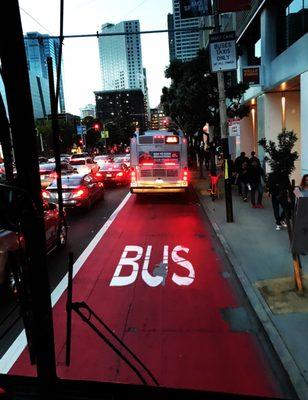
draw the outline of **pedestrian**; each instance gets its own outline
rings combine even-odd
[[[260,160],[259,159],[256,155],[255,151],[252,151],[251,153],[250,162],[251,164],[254,160],[255,161],[261,166]]]
[[[244,202],[247,202],[248,196],[249,173],[249,163],[246,161],[244,161],[241,165],[241,167],[238,174],[238,182],[240,186],[241,192],[242,197]]]
[[[204,143],[205,142],[201,141],[198,147],[198,152],[199,170],[200,172],[199,177],[202,178],[203,178],[203,166],[205,162],[205,154]]]
[[[249,163],[249,158],[247,157],[245,152],[241,152],[240,156],[235,159],[234,165],[235,177],[235,181],[238,186],[238,192],[241,197],[242,195],[242,188],[240,183],[239,176],[240,173],[242,168],[242,164],[245,162]]]
[[[277,172],[273,172],[269,174],[267,182],[267,188],[269,196],[271,197],[273,210],[276,223],[276,230],[281,230],[282,227],[287,227],[285,220],[286,216],[286,212],[288,212],[291,204],[291,194],[292,187],[289,180],[288,176],[282,173]]]
[[[308,174],[304,174],[306,175],[303,175],[300,186],[296,187],[294,191],[296,198],[303,197],[308,197]]]
[[[249,177],[248,181],[251,188],[251,203],[253,208],[264,208],[263,204],[262,204],[264,181],[264,176],[265,176],[263,168],[261,167],[259,162],[255,159],[253,159],[249,167]],[[257,195],[257,203],[256,200],[256,193]]]

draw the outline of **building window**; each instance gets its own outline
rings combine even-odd
[[[308,32],[308,0],[292,0],[289,6],[285,8],[286,28],[286,47],[290,46],[299,39],[306,33]]]

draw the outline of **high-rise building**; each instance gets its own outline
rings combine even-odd
[[[57,67],[58,63],[59,49],[60,44],[58,39],[54,38],[50,38],[49,34],[41,34],[38,32],[29,32],[24,36],[25,47],[29,72],[30,70],[30,75],[45,79],[48,79],[47,57],[51,57],[53,61],[53,68],[55,79],[56,77]],[[59,93],[60,112],[63,113],[65,112],[65,106],[63,85],[62,74],[61,75]],[[43,92],[43,96],[45,97],[45,93]],[[48,92],[48,98],[49,96],[49,90]]]
[[[96,116],[104,123],[111,121],[115,118],[118,117],[124,118],[137,125],[144,128],[147,120],[144,107],[144,95],[141,89],[122,89],[118,90],[107,90],[94,92],[96,101]]]
[[[174,21],[173,14],[169,13],[168,14],[167,18],[168,32],[169,51],[169,58],[170,62],[174,60],[175,58],[175,32],[173,31],[174,29]]]
[[[161,104],[156,108],[151,108],[151,116],[150,129],[153,130],[159,130],[164,128],[164,123],[166,116],[164,113],[162,105]]]
[[[95,105],[91,104],[87,104],[86,106],[80,109],[80,114],[82,119],[88,116],[94,117],[95,119]]]
[[[175,31],[173,37],[169,35],[169,41],[170,61],[173,56],[172,52],[174,52],[174,58],[183,61],[188,61],[196,57],[201,46],[200,42],[201,40],[201,36],[200,31],[196,30],[197,31],[189,31],[185,32],[181,31]],[[179,0],[173,0],[173,28],[176,29],[200,28],[203,18],[200,17],[184,19],[181,18],[180,9],[180,4]],[[174,42],[174,51],[173,49],[173,44],[170,48],[170,37]],[[169,16],[168,19],[168,28],[169,26]],[[171,16],[170,18],[170,25],[171,23]]]
[[[140,38],[140,34],[129,34],[133,32],[140,32],[140,25],[138,20],[124,21],[117,24],[105,23],[102,27],[102,33],[123,33],[123,35],[109,36],[102,36],[98,38],[101,69],[102,87],[103,90],[138,89],[141,89],[145,94],[144,76],[143,71],[141,47]]]

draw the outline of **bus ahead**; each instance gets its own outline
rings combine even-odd
[[[189,182],[187,154],[187,138],[166,130],[154,131],[149,130],[141,134],[137,133],[131,140],[130,152],[131,156],[131,180],[130,189],[132,193],[153,193],[184,192],[187,190]]]

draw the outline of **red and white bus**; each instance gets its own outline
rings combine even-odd
[[[131,180],[130,189],[132,193],[153,193],[184,192],[188,189],[189,179],[187,153],[187,139],[181,135],[163,130],[158,131],[150,130],[142,133],[137,133],[131,140],[130,152],[131,158]]]

